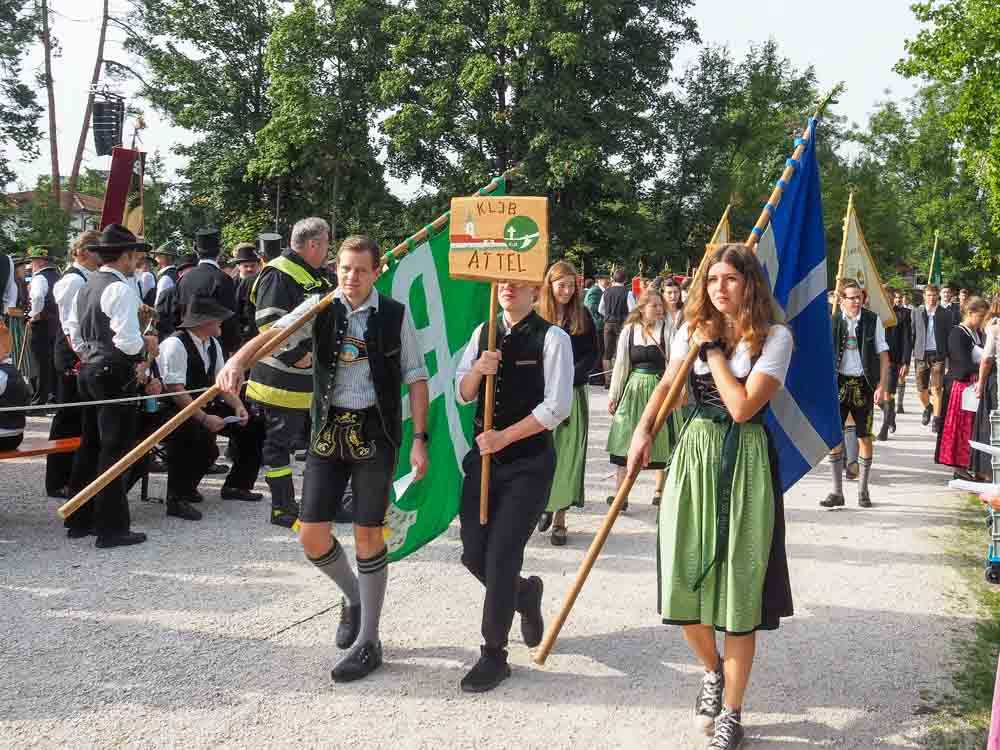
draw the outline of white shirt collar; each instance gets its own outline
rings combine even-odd
[[[198,264],[200,265],[205,264],[209,264],[219,268],[219,264],[215,259],[211,258],[200,258]]]
[[[89,279],[93,272],[85,267],[81,264],[77,262],[73,262],[73,267],[82,273],[85,277],[85,278]]]
[[[379,292],[373,287],[369,295],[357,308],[353,308],[342,288],[338,287],[335,291],[335,298],[340,300],[344,303],[348,310],[348,314],[357,313],[369,308],[375,311],[379,310]]]
[[[117,269],[110,267],[106,265],[102,265],[98,271],[105,272],[109,272],[117,276],[121,281],[127,281],[127,279],[122,272]]]

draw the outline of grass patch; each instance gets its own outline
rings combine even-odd
[[[938,750],[980,750],[986,746],[1000,643],[1000,586],[988,584],[984,578],[984,563],[988,541],[984,511],[980,502],[970,494],[966,507],[959,512],[959,522],[947,543],[948,550],[969,586],[969,594],[964,603],[964,608],[974,607],[977,611],[977,621],[972,634],[960,634],[953,645],[955,668],[952,678],[953,690],[944,696],[927,696],[935,714],[935,722],[925,740],[926,747]]]

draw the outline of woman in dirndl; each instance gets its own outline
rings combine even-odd
[[[686,303],[685,322],[674,338],[671,363],[645,409],[629,451],[629,467],[640,467],[652,460],[652,424],[692,340],[700,349],[687,381],[694,403],[670,461],[658,531],[659,610],[664,623],[682,626],[685,639],[705,670],[695,705],[696,726],[711,736],[711,750],[732,750],[743,740],[741,710],[755,652],[756,630],[777,629],[780,618],[792,615],[792,602],[784,544],[784,510],[773,442],[763,422],[769,400],[782,388],[794,345],[790,330],[776,322],[771,294],[754,253],[743,245],[726,243],[712,252]],[[722,656],[718,650],[715,630],[725,633]]]
[[[562,328],[569,334],[572,344],[574,364],[573,397],[570,416],[555,429],[553,435],[556,454],[556,466],[547,506],[538,523],[539,532],[543,532],[552,527],[550,539],[552,546],[564,546],[567,542],[566,510],[571,506],[582,507],[584,503],[584,484],[589,421],[588,378],[599,358],[599,353],[596,327],[590,314],[583,306],[575,268],[564,260],[553,264],[547,272],[541,290],[536,312],[544,319]]]
[[[1000,295],[993,298],[983,329],[985,334],[984,350],[976,386],[976,392],[980,400],[973,427],[973,440],[990,445],[992,432],[990,417],[992,412],[998,408],[998,378],[995,363],[1000,345]],[[992,482],[992,464],[990,455],[979,451],[972,451],[969,468],[971,474],[986,481]]]
[[[626,461],[631,440],[644,408],[665,371],[670,340],[664,314],[662,297],[657,289],[649,288],[640,295],[636,306],[626,319],[619,338],[610,388],[608,409],[612,419],[607,445],[611,463],[616,466],[616,490],[621,487],[626,475]],[[666,465],[672,443],[673,431],[665,427],[655,439],[648,468],[662,470]],[[654,494],[653,505],[659,504],[659,496]],[[610,506],[615,496],[609,496],[606,501]],[[627,499],[622,508],[623,512],[629,508]]]
[[[967,299],[963,308],[961,324],[952,328],[948,336],[948,366],[945,374],[942,401],[941,428],[937,436],[935,462],[955,469],[954,478],[971,478],[968,472],[971,456],[969,440],[973,438],[975,411],[962,407],[974,391],[983,357],[985,340],[982,324],[988,310],[986,302],[977,295]],[[966,393],[971,388],[972,393]]]

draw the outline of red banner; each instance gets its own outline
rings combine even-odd
[[[144,152],[116,146],[113,151],[100,225],[101,230],[109,224],[121,224],[127,227],[137,236],[144,236],[143,200]]]

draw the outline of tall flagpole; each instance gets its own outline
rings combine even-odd
[[[540,645],[532,660],[539,665],[544,664],[587,578],[601,551],[638,475],[639,469],[634,467],[628,471],[602,524],[594,538],[579,568],[575,579],[563,602],[560,612],[550,624]],[[786,187],[793,177],[796,166],[807,146],[813,121],[819,119],[834,97],[844,89],[843,84],[838,84],[821,102],[800,138],[796,139],[796,147],[758,220],[745,243],[747,247],[755,249],[759,239],[769,224],[773,211],[777,208]],[[651,433],[653,440],[662,428],[667,417],[677,404],[699,349],[698,345],[692,343],[666,395],[660,404]],[[707,253],[699,267],[700,272],[708,257]]]

